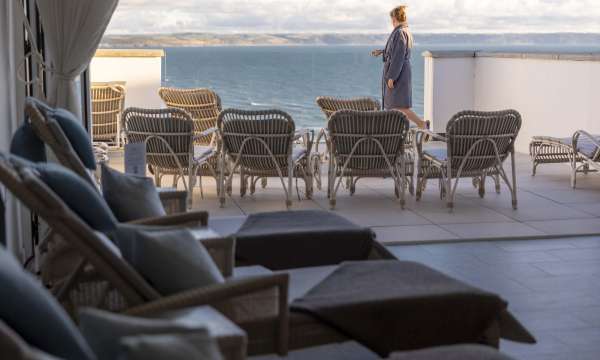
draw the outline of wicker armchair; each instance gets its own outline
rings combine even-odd
[[[593,135],[583,130],[579,130],[573,134],[572,138],[560,138],[544,136],[534,136],[530,144],[530,154],[533,164],[532,176],[536,175],[537,166],[541,164],[556,163],[568,163],[571,167],[571,187],[576,188],[576,179],[577,173],[586,173],[600,171],[600,135]]]
[[[227,109],[220,113],[218,120],[218,127],[223,147],[221,155],[221,165],[222,169],[227,166],[226,157],[230,159],[233,164],[231,173],[227,180],[221,179],[221,190],[224,183],[230,183],[234,172],[239,168],[240,178],[240,192],[243,197],[246,192],[249,180],[252,194],[258,180],[270,177],[277,177],[281,180],[286,198],[286,207],[290,207],[292,203],[292,178],[296,177],[296,189],[300,200],[297,180],[298,176],[304,180],[307,199],[312,197],[312,173],[309,160],[314,136],[314,132],[307,130],[296,131],[294,121],[287,113],[277,110],[250,111],[231,109]],[[225,193],[220,191],[220,200],[222,207],[225,202]],[[304,141],[302,146],[295,146],[294,142],[300,140]],[[224,177],[224,170],[219,172]],[[286,186],[285,180],[286,176],[288,181]]]
[[[92,84],[91,88],[92,124],[92,139],[96,142],[104,142],[119,147],[122,145],[122,123],[121,118],[124,106],[126,91],[124,86],[116,84]]]
[[[198,135],[194,130],[194,122],[187,111],[179,109],[151,109],[129,108],[124,111],[125,132],[129,143],[145,143],[146,149],[147,163],[154,175],[157,186],[161,186],[161,180],[164,175],[173,175],[173,187],[177,186],[180,178],[183,182],[188,195],[188,207],[192,205],[193,191],[197,177],[202,192],[202,176],[199,172],[200,167],[205,166],[213,177],[217,179],[217,170],[207,160],[215,156],[217,149],[212,146],[203,146],[194,144],[197,138],[212,134],[216,130],[212,128]]]
[[[485,182],[487,176],[497,176],[503,180],[511,192],[513,209],[517,208],[516,172],[514,155],[515,151],[514,145],[521,126],[521,116],[517,111],[511,110],[492,112],[464,111],[454,115],[447,125],[446,134],[438,134],[422,129],[415,130],[416,135],[415,139],[418,156],[417,165],[417,198],[418,200],[428,178],[438,178],[440,182],[440,197],[445,197],[449,208],[454,208],[454,197],[459,180],[463,177],[472,177],[474,185],[479,186],[479,193],[482,198],[485,193]],[[430,138],[442,143],[444,147],[423,147],[425,137]],[[511,160],[512,182],[508,177],[503,167],[503,162],[510,156]],[[452,180],[456,179],[453,185]]]
[[[356,182],[361,178],[374,177],[390,177],[394,180],[395,192],[400,201],[402,207],[404,207],[406,182],[405,171],[406,167],[404,152],[409,126],[407,118],[401,111],[365,111],[341,110],[334,113],[328,121],[328,133],[330,144],[330,155],[328,177],[328,194],[331,208],[334,209],[336,204],[336,194],[344,176],[350,179],[350,192],[354,194]]]

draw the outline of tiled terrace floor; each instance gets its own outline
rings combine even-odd
[[[492,180],[488,179],[486,198],[480,199],[469,178],[463,179],[457,193],[454,212],[450,212],[440,199],[437,180],[430,181],[421,202],[409,196],[406,209],[402,210],[394,197],[392,179],[363,179],[357,185],[356,195],[351,196],[342,187],[338,193],[336,212],[362,225],[372,227],[377,233],[379,240],[387,244],[399,244],[479,239],[534,238],[538,237],[600,234],[600,178],[597,174],[579,175],[578,188],[574,190],[570,188],[568,164],[540,165],[536,178],[531,176],[531,164],[528,156],[520,153],[517,157],[518,191],[519,207],[516,211],[512,209],[509,190],[503,187],[501,195],[495,193]],[[204,177],[204,198],[200,197],[199,188],[194,191],[194,208],[208,210],[213,218],[221,216],[243,216],[255,212],[281,210],[285,209],[282,187],[278,179],[270,179],[266,189],[259,188],[253,196],[239,197],[239,179],[234,179],[233,196],[227,199],[225,208],[219,208],[214,179]],[[316,191],[313,199],[299,201],[295,195],[292,209],[329,209],[326,191]],[[122,167],[122,158],[115,154],[111,163],[117,167]],[[171,184],[168,178],[162,184]],[[301,192],[304,186],[299,181]]]

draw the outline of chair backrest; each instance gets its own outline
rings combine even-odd
[[[120,134],[122,113],[124,109],[125,95],[125,87],[117,84],[92,84],[91,88],[92,124],[92,137],[94,141],[104,140],[115,141]]]
[[[10,156],[0,153],[0,181],[10,192],[30,209],[44,219],[55,232],[61,235],[63,240],[76,250],[80,257],[92,266],[102,279],[109,282],[124,298],[128,306],[136,305],[160,298],[159,293],[148,284],[135,269],[106,245],[99,235],[95,232],[66,205],[51,189],[42,182],[35,168]]]
[[[218,121],[218,127],[223,145],[223,150],[231,157],[234,162],[238,161],[241,166],[257,170],[272,170],[276,168],[273,160],[276,159],[278,166],[283,169],[287,167],[288,161],[292,151],[295,129],[295,125],[291,116],[281,110],[264,110],[252,111],[233,109],[226,109],[219,114]]]
[[[187,89],[163,87],[159,89],[159,95],[167,107],[172,108],[177,108],[185,110],[191,115],[194,121],[194,130],[199,133],[216,126],[217,118],[222,109],[221,100],[219,96],[212,90],[204,88],[199,88]],[[207,145],[211,143],[211,136],[204,136],[196,139],[196,144]]]
[[[328,127],[331,144],[331,150],[338,164],[342,167],[350,156],[347,167],[351,169],[373,170],[378,169],[390,169],[385,157],[390,161],[391,165],[395,166],[399,156],[402,154],[409,127],[408,121],[404,113],[395,110],[387,111],[367,111],[341,110],[334,113],[329,120]]]
[[[25,114],[36,134],[52,151],[60,163],[86,180],[97,188],[97,184],[89,169],[85,166],[58,122],[47,115],[47,109],[42,106],[39,101],[33,98],[27,98],[25,101]]]
[[[367,97],[353,98],[348,99],[331,97],[317,97],[316,102],[328,120],[334,112],[341,110],[373,111],[381,110],[380,102],[375,99]]]
[[[497,154],[503,161],[514,148],[514,144],[521,126],[521,116],[516,110],[505,110],[492,112],[470,111],[460,112],[453,116],[447,125],[446,130],[448,153],[452,168],[456,170],[460,167],[464,158],[463,171],[487,169],[497,163]]]
[[[125,131],[129,143],[146,143],[146,149],[147,163],[157,168],[168,170],[187,169],[193,157],[194,133],[193,120],[187,111],[175,108],[163,109],[153,109],[129,108],[123,112]]]

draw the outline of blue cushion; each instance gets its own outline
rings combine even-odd
[[[36,167],[42,180],[47,185],[78,215],[91,227],[95,230],[109,234],[113,232],[117,226],[117,220],[100,194],[93,186],[71,171],[59,165],[50,163],[36,165]]]
[[[0,287],[2,294],[0,298],[0,318],[12,329],[16,332],[30,345],[47,353],[66,360],[96,359],[87,343],[62,307],[40,283],[30,275],[24,271],[14,258],[4,248],[0,247]]]
[[[145,218],[158,217],[166,215],[165,211],[156,188],[152,179],[146,177],[129,174],[124,174],[103,164],[101,167],[102,171],[101,183],[104,198],[116,217],[121,222],[126,222]]]
[[[425,154],[437,159],[443,162],[447,160],[447,148],[443,147],[444,148],[436,147],[427,147],[423,149]]]
[[[187,333],[176,333],[153,335],[148,335],[126,336],[120,340],[121,349],[120,354],[123,360],[188,360],[192,359],[215,360],[219,360],[223,358],[220,352],[215,339],[211,337],[207,329],[202,329]]]
[[[81,124],[80,120],[75,117],[75,115],[68,111],[63,109],[55,109],[47,112],[48,116],[56,120],[70,142],[72,146],[86,168],[92,170],[96,170],[96,163],[90,136]]]
[[[46,152],[44,143],[38,138],[29,122],[24,122],[13,135],[10,146],[10,152],[15,155],[17,155],[33,162],[46,162]]]

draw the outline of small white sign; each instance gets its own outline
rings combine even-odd
[[[125,173],[132,174],[140,176],[146,176],[146,149],[144,143],[129,143],[124,145],[124,151]]]

